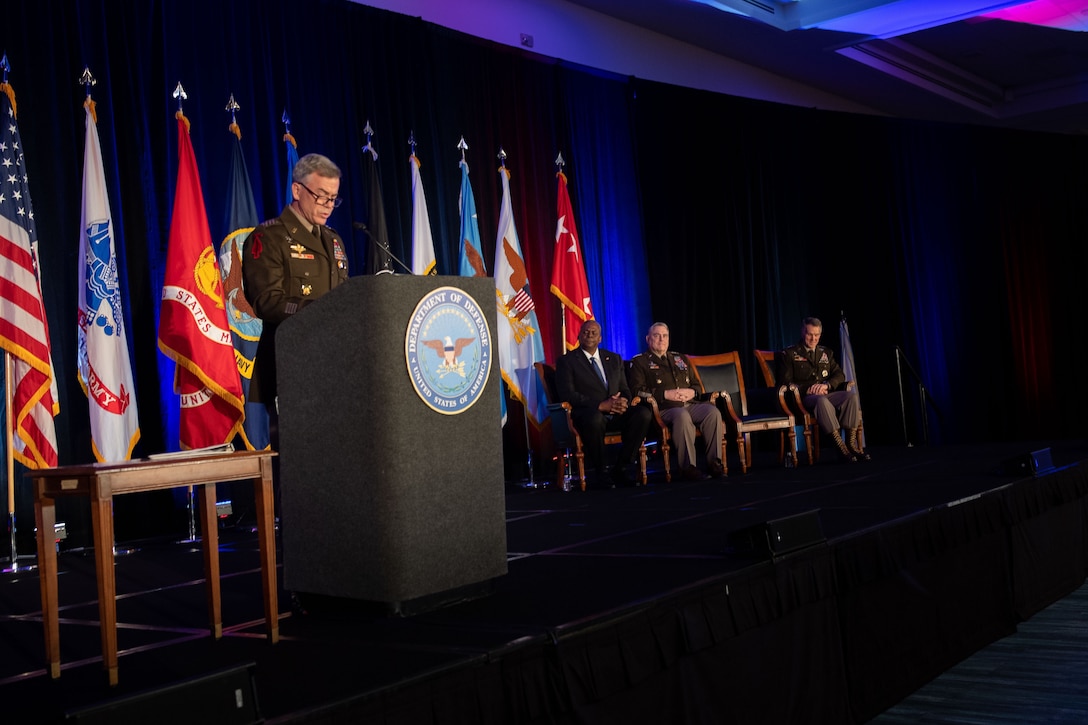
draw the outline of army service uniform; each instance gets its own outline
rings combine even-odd
[[[821,429],[826,433],[837,433],[840,428],[851,430],[856,429],[860,423],[860,406],[855,390],[838,390],[846,382],[844,373],[835,360],[833,352],[830,348],[818,345],[811,353],[802,342],[779,352],[776,382],[783,385],[795,384],[799,388],[805,408],[814,411]],[[806,390],[814,384],[827,384],[829,392],[825,395],[809,395]]]
[[[250,399],[270,407],[274,404],[276,393],[275,331],[279,324],[348,279],[348,263],[343,243],[335,230],[326,226],[311,226],[288,206],[279,217],[264,222],[251,233],[244,243],[242,259],[245,296],[264,325],[256,356],[250,390]]]
[[[662,420],[668,425],[676,447],[679,466],[682,473],[695,468],[696,460],[695,442],[697,425],[702,433],[705,445],[705,455],[708,467],[715,470],[715,462],[720,463],[721,447],[724,431],[721,415],[715,404],[708,402],[682,402],[666,400],[664,394],[666,389],[693,388],[699,396],[705,392],[695,376],[690,362],[684,354],[668,350],[664,356],[658,356],[649,351],[637,355],[629,362],[628,381],[633,394],[643,396],[652,395],[658,404]]]

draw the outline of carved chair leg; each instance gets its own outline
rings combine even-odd
[[[728,474],[727,455],[728,439],[723,436],[721,444],[721,450],[720,459],[722,466],[722,476],[727,478]]]
[[[575,455],[577,464],[579,486],[581,491],[586,491],[586,482],[584,460],[584,455],[582,451],[578,450]]]
[[[742,469],[742,473],[747,473],[748,467],[747,453],[746,438],[746,434],[738,433],[736,440],[737,441],[738,455]]]
[[[639,452],[639,484],[645,486],[647,483],[647,454],[645,442],[640,445]]]
[[[671,484],[670,450],[670,446],[667,439],[662,437],[660,448],[661,452],[666,482]]]

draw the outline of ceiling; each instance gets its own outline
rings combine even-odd
[[[1066,133],[1088,133],[1088,31],[1088,0],[1035,0],[1028,3],[962,0],[568,0],[573,3],[817,88],[896,117],[976,124]],[[1011,16],[1032,21],[1022,22],[1005,19]]]

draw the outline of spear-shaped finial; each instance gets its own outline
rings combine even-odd
[[[562,171],[566,163],[560,151],[555,161],[556,166],[558,167],[558,171]]]
[[[91,89],[97,82],[91,73],[88,67],[85,67],[78,81],[81,84],[85,87],[85,91],[88,98],[91,96]]]
[[[408,142],[411,148],[411,155],[414,156],[416,155],[416,141],[414,135],[414,130],[409,132],[410,134]]]
[[[463,136],[462,136],[458,144],[457,143],[457,147],[461,152],[461,160],[465,162],[465,151],[469,148]]]
[[[500,161],[500,164],[503,169],[505,169],[505,162],[507,155],[505,151],[501,146],[497,157]]]
[[[240,110],[240,105],[236,101],[232,92],[227,103],[225,110],[231,113],[231,121],[232,125],[236,124],[236,111]]]
[[[84,103],[84,107],[88,109],[94,123],[97,123],[96,104],[92,98],[91,89],[97,82],[87,67],[86,66],[78,81],[84,86],[86,97]]]
[[[236,136],[240,142],[241,139],[241,132],[236,120],[236,111],[240,110],[240,106],[236,101],[232,92],[225,108],[231,115],[231,122],[228,128],[228,130]]]
[[[290,129],[291,119],[285,107],[283,112],[281,120],[285,126],[285,133],[290,136]]]
[[[370,153],[374,161],[377,161],[378,155],[372,144],[372,137],[374,132],[369,120],[367,119],[363,132],[366,137],[366,144],[362,147],[362,151]]]
[[[0,68],[3,72],[3,76],[0,82],[7,83],[8,81],[8,74],[10,70],[10,63],[5,52],[1,58],[0,56]]]
[[[183,112],[182,101],[187,99],[187,95],[180,81],[179,81],[175,89],[172,94],[172,97],[178,100],[178,111],[179,113]]]

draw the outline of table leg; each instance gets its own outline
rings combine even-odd
[[[274,504],[271,457],[264,457],[261,462],[261,477],[254,480],[254,487],[261,566],[266,632],[271,643],[277,643],[279,638],[278,621],[278,594],[275,539]]]
[[[211,628],[214,638],[219,639],[222,635],[222,616],[218,543],[218,523],[216,513],[216,483],[198,485],[197,500],[199,510],[202,536],[202,545]]]
[[[100,625],[104,667],[107,671],[109,683],[112,687],[118,683],[118,656],[116,602],[116,583],[114,565],[114,531],[111,493],[102,490],[101,482],[96,482],[91,500],[92,523],[98,590]]]
[[[59,618],[58,587],[57,576],[58,572],[57,557],[53,535],[55,524],[55,503],[53,499],[45,497],[40,492],[45,483],[37,478],[34,483],[35,487],[35,514],[38,561],[42,608],[45,649],[51,678],[57,679],[60,675]]]

